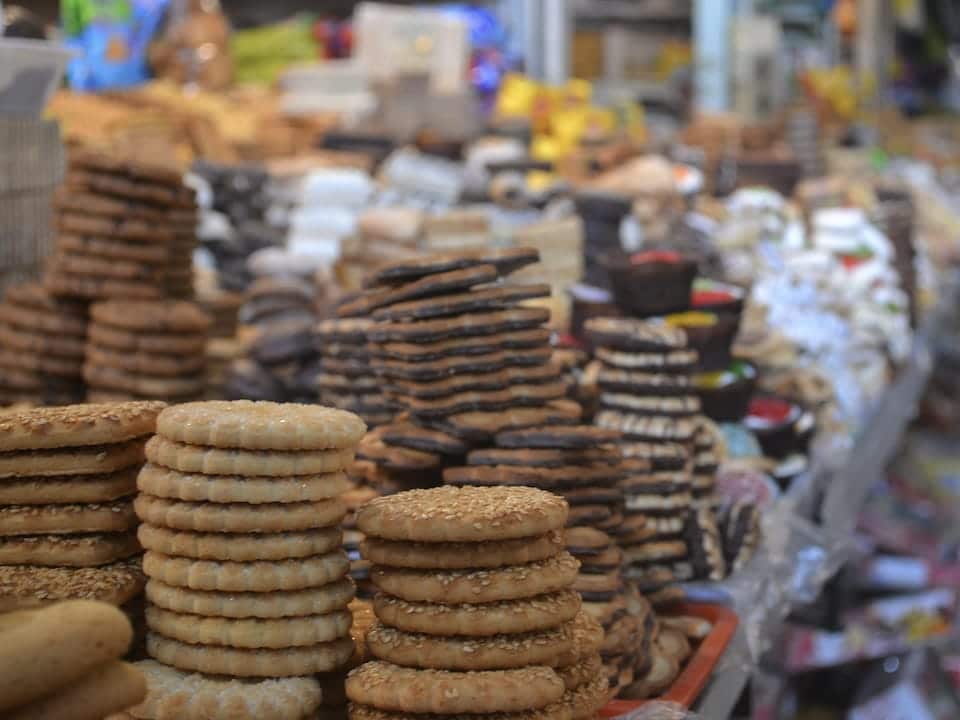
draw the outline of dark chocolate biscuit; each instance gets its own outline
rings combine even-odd
[[[693,510],[688,514],[685,534],[689,547],[691,563],[693,567],[695,578],[710,580],[716,582],[723,580],[726,575],[726,564],[721,536],[713,510],[709,508],[699,508]]]
[[[643,543],[634,545],[624,546],[623,551],[625,562],[636,567],[671,564],[688,559],[688,550],[687,543],[682,540],[668,540]]]
[[[398,322],[430,319],[496,311],[510,307],[522,301],[550,296],[551,288],[549,284],[532,284],[528,285],[498,285],[473,289],[469,292],[425,298],[379,308],[372,313],[375,320]]]
[[[610,573],[618,570],[623,563],[624,559],[624,554],[622,549],[615,545],[610,545],[601,552],[584,557],[579,559],[581,563],[580,572],[586,574],[601,574]]]
[[[611,520],[614,516],[615,510],[608,505],[598,504],[591,505],[581,505],[570,508],[567,521],[567,527],[584,526],[597,527]]]
[[[558,490],[557,494],[562,495],[568,502],[570,506],[595,505],[621,505],[625,496],[617,486],[596,486],[591,487],[566,488]]]
[[[688,463],[690,455],[686,446],[680,443],[658,442],[628,442],[620,445],[621,452],[626,460],[644,460],[648,461],[652,469],[657,471],[664,470],[676,470],[684,468]]]
[[[690,508],[693,501],[692,493],[688,490],[665,495],[647,494],[625,495],[624,504],[627,511],[652,516],[671,516]]]
[[[321,354],[324,359],[328,358],[340,361],[348,361],[369,367],[371,355],[366,344],[352,344],[340,342],[325,342],[316,337],[315,349]]]
[[[532,406],[539,405],[547,401],[564,397],[567,393],[568,387],[565,382],[550,382],[539,385],[523,384],[511,386],[502,390],[486,392],[469,392],[433,400],[427,400],[412,398],[407,401],[407,407],[412,415],[425,418],[445,416],[471,411],[490,410],[503,410],[518,406]]]
[[[632,353],[618,351],[603,347],[598,347],[595,352],[596,358],[609,367],[627,370],[663,373],[687,373],[692,372],[696,365],[698,356],[695,350],[677,350],[665,352]]]
[[[614,485],[621,479],[622,475],[618,469],[606,465],[554,468],[542,468],[502,466],[471,466],[446,468],[443,473],[445,483],[451,485],[526,485],[546,489],[577,488],[575,487]]]
[[[587,449],[603,444],[620,441],[620,435],[615,431],[586,425],[557,427],[544,426],[504,432],[497,435],[495,441],[498,446],[506,448]],[[614,449],[613,453],[619,457],[619,453]]]
[[[684,418],[674,418],[658,416],[638,416],[611,410],[604,410],[596,415],[595,424],[602,427],[620,431],[627,440],[679,442],[683,443],[688,442],[692,439],[695,432],[695,424],[692,420]]]
[[[493,265],[500,276],[505,276],[521,268],[539,261],[539,253],[536,249],[526,248],[487,248],[470,252],[444,253],[392,262],[382,265],[371,274],[366,283],[368,287],[384,284],[391,284],[414,281],[427,276],[484,265]]]
[[[701,409],[700,399],[695,395],[675,395],[645,396],[622,393],[601,393],[599,400],[599,407],[621,410],[637,415],[654,415],[684,417],[690,417],[698,414]]]
[[[568,552],[578,557],[599,555],[612,545],[612,540],[609,535],[594,528],[580,527],[568,528],[565,532],[565,541]]]
[[[657,374],[606,368],[601,368],[597,375],[597,385],[604,391],[626,393],[642,396],[672,395],[684,395],[689,391],[691,384],[688,376],[681,375]]]
[[[459,291],[466,291],[475,286],[495,281],[498,277],[498,270],[490,264],[475,266],[427,276],[413,282],[394,287],[368,291],[355,299],[338,307],[337,311],[339,316],[349,316],[361,314],[368,314],[377,309],[403,303]]]
[[[634,318],[616,317],[590,318],[585,324],[586,334],[594,346],[611,348],[615,350],[637,352],[666,352],[687,349],[687,336],[683,330],[665,324],[649,322]]]
[[[408,342],[426,341],[433,342],[455,338],[492,335],[508,331],[533,329],[549,321],[550,315],[549,309],[518,307],[494,312],[472,314],[454,318],[443,318],[411,323],[394,323],[386,322],[374,323],[369,332],[369,338],[375,342],[387,342],[391,341]]]
[[[374,323],[370,318],[330,319],[322,321],[315,327],[315,335],[318,343],[342,343],[357,346],[364,346],[367,341],[368,334]]]
[[[543,425],[570,425],[580,423],[582,416],[582,408],[578,403],[566,399],[549,402],[540,407],[513,408],[503,411],[486,411],[462,413],[432,421],[436,427],[473,442],[489,442],[497,434],[505,431]]]
[[[472,451],[467,457],[467,465],[501,465],[551,468],[595,464],[619,465],[620,459],[614,447],[598,447],[579,450],[512,448],[484,448]]]
[[[296,321],[273,324],[254,341],[251,347],[251,353],[256,360],[265,365],[277,365],[312,356],[315,352],[313,344],[312,330],[309,322]]]
[[[691,475],[684,470],[677,471],[665,471],[642,474],[631,474],[626,477],[619,484],[625,494],[632,495],[644,494],[648,495],[667,494],[692,490]]]
[[[321,372],[316,375],[316,386],[322,391],[330,391],[343,394],[361,394],[365,393],[374,394],[380,389],[381,381],[373,375],[361,376],[349,376],[325,372]]]
[[[362,378],[363,377],[373,377],[374,374],[366,364],[350,360],[345,360],[329,357],[325,357],[322,362],[322,370],[327,373],[341,376]]]
[[[592,574],[582,573],[578,575],[572,586],[574,590],[583,593],[603,593],[610,592],[615,593],[621,591],[623,587],[623,582],[618,568],[614,571],[603,574]]]
[[[717,471],[719,467],[719,459],[712,450],[699,451],[694,455],[693,462],[694,473],[708,475],[714,475]]]
[[[357,447],[356,455],[358,459],[374,462],[385,469],[405,471],[422,470],[438,467],[443,463],[439,455],[422,451],[399,447],[385,443],[379,435],[378,430],[374,430],[365,437]]]
[[[447,433],[418,426],[410,422],[397,422],[382,428],[381,437],[385,443],[398,447],[450,456],[458,456],[466,454],[469,448],[467,444],[458,438]]]
[[[472,374],[456,374],[441,380],[420,382],[394,379],[386,382],[382,387],[386,391],[401,396],[406,396],[429,400],[466,392],[502,390],[512,385],[523,384],[537,384],[559,381],[563,375],[559,366],[549,363],[541,365],[525,366],[488,373]]]
[[[541,366],[549,362],[552,352],[548,346],[523,352],[502,351],[473,356],[455,356],[440,360],[427,362],[411,362],[373,359],[370,366],[380,375],[386,378],[398,380],[427,382],[441,380],[459,374],[474,374],[493,373],[508,368],[526,366]]]
[[[730,573],[738,572],[750,561],[760,542],[760,518],[759,509],[755,504],[740,501],[732,504],[723,511],[720,520],[723,542],[725,559]]]
[[[438,360],[453,356],[468,355],[483,355],[502,350],[522,350],[545,347],[549,344],[551,333],[547,327],[527,330],[433,342],[412,343],[390,342],[372,346],[370,350],[373,356],[391,360],[415,362]]]

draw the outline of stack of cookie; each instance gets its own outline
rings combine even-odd
[[[688,350],[685,332],[665,324],[629,318],[592,318],[585,325],[600,364],[596,375],[600,393],[600,410],[594,420],[598,426],[622,432],[624,441],[621,449],[627,460],[627,477],[620,483],[625,493],[626,530],[621,539],[626,561],[626,576],[656,605],[676,597],[670,586],[694,577],[683,532],[692,503],[692,466],[693,444],[699,425],[699,400],[690,390],[690,374],[697,360],[696,352]]]
[[[598,655],[603,632],[581,608],[580,596],[573,589],[579,563],[563,549],[562,532],[569,511],[564,500],[538,489],[519,487],[444,487],[402,493],[372,501],[358,513],[358,525],[366,535],[362,552],[373,564],[373,580],[380,591],[374,601],[375,623],[366,636],[366,648],[375,659],[350,673],[346,687],[353,719],[473,714],[480,718],[501,713],[536,713],[538,717],[570,720],[592,718],[611,697]]]
[[[721,430],[711,419],[701,415],[698,419],[698,427],[694,440],[692,490],[693,501],[695,506],[706,506],[717,510],[721,501],[716,491],[716,478],[720,463],[726,456],[725,441]]]
[[[353,654],[348,604],[355,594],[339,527],[347,509],[337,496],[350,486],[342,470],[353,460],[354,448],[366,429],[361,420],[350,413],[318,406],[242,401],[185,403],[165,410],[157,420],[157,434],[146,446],[148,462],[139,476],[136,510],[143,523],[139,539],[146,550],[148,653],[157,661],[183,671],[251,678],[283,678],[326,672],[342,666]]]
[[[49,264],[44,283],[54,295],[87,299],[130,298],[156,299],[171,295],[180,296],[192,292],[192,256],[196,243],[196,205],[193,192],[184,186],[180,174],[169,169],[118,160],[105,155],[77,150],[71,153],[64,185],[55,198],[56,251]]]
[[[383,395],[379,382],[370,366],[370,355],[367,345],[367,333],[371,325],[371,319],[362,317],[340,317],[321,321],[315,329],[314,336],[315,347],[320,356],[321,371],[316,380],[319,399],[322,404],[347,410],[360,416],[371,428],[390,422],[396,413],[393,406]]]
[[[317,354],[313,346],[312,331],[316,320],[314,307],[315,293],[311,285],[298,278],[266,276],[257,279],[249,288],[239,314],[239,336],[248,350],[247,357],[235,364],[228,384],[230,397],[281,402],[311,402],[315,399],[314,380],[317,370]]]
[[[179,402],[203,396],[206,384],[205,368],[207,333],[211,321],[196,305],[187,301],[125,301],[113,300],[93,304],[83,374],[88,386],[88,399],[92,401],[155,398]]]
[[[145,437],[154,431],[157,415],[164,406],[156,402],[65,406],[5,414],[0,421],[0,606],[0,612],[67,599],[96,599],[122,606],[144,589],[138,561],[129,559],[141,550],[135,535],[136,519],[131,498],[136,493],[136,475],[143,461]]]
[[[87,330],[87,309],[82,303],[56,299],[41,284],[29,283],[8,288],[0,308],[0,404],[5,405],[21,402],[37,405],[50,404],[66,404],[82,401],[84,394],[82,372],[85,338]]]

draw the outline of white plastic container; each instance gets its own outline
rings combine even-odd
[[[41,117],[50,97],[60,84],[67,65],[73,53],[65,47],[44,41],[10,38],[0,38],[0,115]]]

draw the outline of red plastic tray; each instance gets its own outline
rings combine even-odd
[[[699,617],[710,621],[713,626],[711,632],[700,644],[665,695],[647,700],[613,700],[599,714],[604,718],[613,718],[636,709],[648,702],[658,701],[675,703],[685,708],[690,708],[704,689],[721,657],[732,639],[739,622],[737,615],[731,610],[723,606],[699,603],[682,603],[671,607],[669,612],[663,615],[682,615]]]

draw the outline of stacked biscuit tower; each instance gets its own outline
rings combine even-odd
[[[152,301],[127,301],[113,300],[93,304],[83,374],[88,386],[88,399],[93,401],[144,398],[160,398],[173,401],[184,401],[202,396],[206,385],[205,369],[207,333],[210,319],[192,302],[174,300]]]
[[[376,659],[349,673],[346,688],[353,720],[448,716],[504,717],[500,713],[520,714],[562,720],[592,719],[610,696],[599,655],[603,632],[581,608],[580,596],[571,588],[577,577],[578,562],[563,550],[562,531],[569,511],[564,500],[539,490],[521,487],[467,488],[446,487],[404,492],[372,501],[359,512],[358,525],[367,537],[363,546],[364,555],[374,564],[373,579],[380,592],[374,600],[375,623],[366,636],[366,650]]]
[[[585,328],[595,348],[600,365],[595,379],[600,389],[600,409],[594,420],[599,427],[618,430],[623,434],[622,451],[633,471],[620,483],[624,491],[627,522],[632,531],[622,538],[627,578],[656,604],[674,598],[673,584],[694,577],[683,532],[692,503],[692,464],[694,441],[699,425],[699,400],[691,391],[689,376],[698,357],[688,349],[684,330],[662,324],[627,318],[595,318],[587,321]]]
[[[146,550],[148,653],[160,663],[146,663],[147,679],[158,678],[158,689],[134,715],[155,720],[175,693],[194,686],[204,695],[235,688],[248,708],[271,699],[273,706],[256,705],[261,714],[234,714],[229,718],[269,718],[296,720],[315,710],[320,700],[315,681],[304,677],[344,666],[353,653],[348,605],[354,594],[339,525],[347,510],[337,496],[350,486],[342,471],[353,460],[354,448],[366,430],[362,420],[347,412],[316,406],[245,401],[185,403],[165,410],[157,420],[157,434],[146,446],[148,462],[140,474],[136,510],[142,521],[140,540]],[[204,675],[287,679],[233,684]],[[207,716],[196,706],[178,717],[188,720]],[[300,698],[289,710],[278,710],[288,695]]]
[[[138,560],[129,559],[139,551],[132,497],[136,491],[136,475],[143,461],[145,437],[153,431],[162,402],[138,402],[107,405],[77,405],[9,413],[0,418],[0,603],[0,610],[18,609],[65,599],[96,599],[123,606],[144,588]]]
[[[322,375],[317,378],[320,403],[354,412],[361,416],[370,428],[390,422],[396,413],[391,403],[382,395],[380,385],[370,365],[371,359],[367,344],[367,334],[371,325],[371,319],[362,317],[340,317],[321,321],[316,328],[315,335],[316,348],[321,358]]]
[[[167,296],[182,297],[192,295],[192,257],[196,244],[196,205],[193,192],[184,186],[179,172],[146,164],[123,162],[104,155],[78,150],[71,152],[65,182],[55,198],[56,251],[49,264],[45,280],[47,288],[56,295],[89,299],[126,298],[157,299]]]
[[[83,399],[82,371],[87,323],[86,307],[81,303],[55,299],[41,284],[29,283],[8,288],[0,308],[0,405],[22,402],[33,404],[69,404]]]

